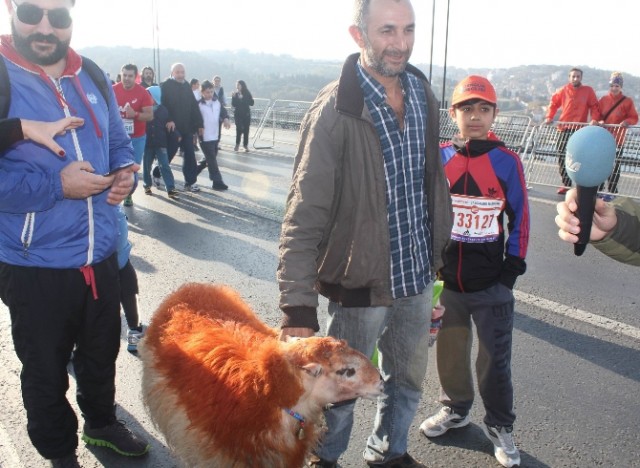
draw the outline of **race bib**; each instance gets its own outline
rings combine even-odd
[[[467,243],[477,243],[492,242],[497,240],[499,236],[499,229],[498,218],[505,204],[505,200],[488,198],[457,195],[451,195],[454,218],[451,239]]]
[[[123,119],[123,123],[127,134],[132,135],[134,132],[134,120],[132,119]]]

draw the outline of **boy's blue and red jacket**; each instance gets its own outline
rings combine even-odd
[[[443,253],[444,266],[439,272],[446,288],[462,292],[473,292],[483,290],[499,282],[512,289],[518,276],[526,271],[525,259],[529,240],[530,214],[523,167],[519,156],[505,147],[490,131],[489,139],[463,141],[456,137],[450,142],[441,144],[441,154],[454,208],[452,236]],[[505,221],[509,236],[505,240]]]

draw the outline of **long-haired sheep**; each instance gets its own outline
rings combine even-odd
[[[153,420],[178,458],[187,466],[216,467],[251,467],[288,468],[301,467],[321,435],[322,409],[328,404],[359,397],[371,398],[380,394],[382,387],[379,373],[364,355],[347,346],[345,342],[328,337],[315,337],[284,342],[278,339],[278,332],[262,323],[238,294],[228,287],[205,284],[186,284],[166,298],[155,313],[140,347],[140,355],[143,361],[143,398]]]

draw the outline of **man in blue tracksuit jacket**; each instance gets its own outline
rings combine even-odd
[[[59,155],[30,140],[19,142],[0,153],[0,296],[10,311],[15,350],[22,364],[21,381],[29,436],[36,449],[55,466],[78,466],[76,457],[78,420],[65,395],[69,385],[66,367],[71,354],[77,385],[77,401],[84,418],[83,438],[87,443],[107,446],[125,455],[140,455],[148,451],[148,444],[126,429],[115,417],[115,363],[120,344],[119,285],[116,252],[118,233],[117,206],[132,189],[134,181],[133,151],[121,120],[112,90],[107,104],[98,84],[89,75],[82,57],[69,48],[72,32],[71,10],[75,2],[71,0],[30,0],[6,3],[12,24],[12,34],[0,37],[0,54],[8,73],[10,88],[10,105],[7,117],[46,121],[55,121],[71,115],[84,118],[84,125],[56,138],[63,150]],[[119,168],[115,175],[104,175]]]

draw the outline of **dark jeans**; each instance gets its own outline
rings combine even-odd
[[[194,143],[193,134],[183,134],[179,143],[175,139],[169,138],[167,149],[169,162],[171,162],[180,147],[183,153],[183,164],[182,168],[185,184],[192,185],[196,183],[197,177],[197,166]],[[156,166],[153,171],[153,177],[160,177],[160,170],[158,166]]]
[[[611,193],[618,193],[617,187],[620,177],[620,171],[622,155],[625,146],[617,146],[616,152],[613,171],[608,178],[608,191]],[[605,187],[604,182],[600,185],[599,190],[603,191]]]
[[[198,173],[204,169],[205,165],[208,169],[210,180],[215,184],[224,184],[217,162],[218,146],[219,142],[217,139],[212,141],[202,141],[200,145],[206,159],[198,164]]]
[[[562,184],[566,187],[571,187],[572,182],[567,173],[565,165],[566,149],[567,144],[568,140],[573,134],[578,129],[568,129],[559,132],[557,144],[558,164],[559,172],[562,180]]]
[[[129,259],[124,267],[119,270],[119,276],[121,288],[120,291],[120,299],[127,323],[129,328],[134,328],[140,325],[137,300],[138,288],[138,283],[137,274]]]
[[[475,324],[478,337],[478,355],[476,361],[476,372],[478,380],[478,386],[486,412],[484,420],[486,424],[493,426],[511,426],[515,420],[513,409],[513,389],[511,377],[511,358],[514,309],[514,300],[512,291],[502,284],[497,284],[485,290],[472,293],[461,293],[444,289],[440,298],[441,304],[445,306],[445,311],[442,321],[442,326],[437,339],[437,366],[442,389],[441,402],[463,416],[468,414],[474,399],[474,394],[471,367],[472,332],[471,319]]]
[[[240,146],[241,140],[244,147],[248,147],[248,143],[250,124],[250,117],[246,119],[244,118],[236,118],[235,122],[236,132],[236,146]]]
[[[16,353],[22,364],[21,383],[23,401],[27,414],[27,430],[33,445],[44,458],[63,457],[74,451],[78,444],[78,420],[65,394],[69,387],[67,365],[74,350],[72,362],[77,383],[77,401],[86,422],[90,427],[99,428],[115,421],[115,363],[120,345],[120,293],[116,254],[93,266],[98,299],[94,299],[91,286],[87,286],[83,274],[77,269],[54,269],[16,266],[0,263],[0,296],[10,311],[13,341]]]

